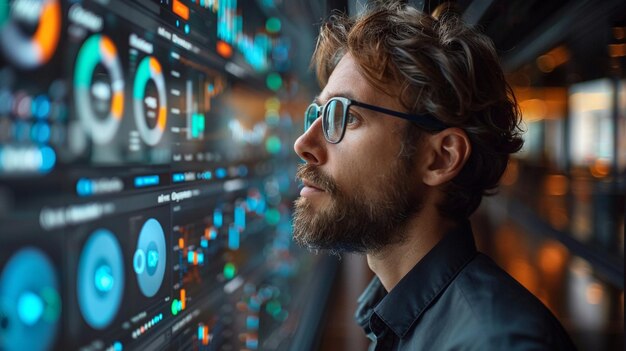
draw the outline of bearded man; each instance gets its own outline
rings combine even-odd
[[[504,76],[491,40],[453,15],[429,15],[400,2],[393,1],[378,5],[357,18],[334,15],[322,25],[315,52],[312,60],[322,91],[305,112],[305,132],[294,144],[295,151],[304,162],[297,175],[304,185],[295,204],[294,239],[301,244],[315,250],[365,253],[369,267],[376,275],[359,300],[356,318],[371,341],[371,350],[572,350],[574,346],[558,321],[543,304],[485,255],[477,252],[468,218],[478,207],[483,196],[495,190],[511,154],[521,149],[519,109]]]

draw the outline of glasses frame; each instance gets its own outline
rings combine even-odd
[[[304,131],[306,132],[318,118],[322,117],[322,123],[323,133],[326,141],[332,144],[338,144],[343,139],[346,130],[347,116],[347,112],[352,105],[357,106],[384,114],[410,121],[427,130],[436,132],[441,131],[449,127],[448,125],[442,122],[430,114],[409,114],[384,108],[379,106],[372,105],[343,97],[332,97],[326,103],[321,106],[314,102],[309,105],[305,112]],[[332,141],[328,135],[328,127],[327,108],[332,101],[337,101],[341,102],[343,107],[341,124],[342,128],[341,135],[337,141]],[[309,118],[311,113],[315,113],[315,118]]]

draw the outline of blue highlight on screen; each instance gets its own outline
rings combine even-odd
[[[234,218],[235,226],[242,230],[245,230],[246,224],[246,211],[242,203],[235,208],[234,214]]]
[[[56,162],[56,154],[54,150],[50,147],[48,146],[43,146],[39,149],[42,159],[40,168],[40,172],[45,173],[51,171],[54,166]]]
[[[246,321],[247,330],[248,329],[257,330],[259,327],[259,318],[256,316],[247,316]]]
[[[93,183],[90,179],[84,178],[82,178],[77,181],[76,186],[76,191],[77,195],[82,196],[89,196],[93,194]]]
[[[139,188],[143,187],[147,187],[159,185],[160,181],[160,177],[157,175],[144,175],[146,176],[141,176],[135,177],[134,182],[135,187]]]
[[[229,227],[228,236],[228,245],[229,249],[234,250],[235,250],[239,249],[240,243],[240,234],[239,230],[236,225],[231,224]]]
[[[216,229],[214,228],[210,228],[209,235],[209,239],[211,240],[215,240],[217,238],[217,234],[218,234]]]
[[[182,173],[174,173],[172,176],[172,180],[174,183],[183,182],[185,181],[185,175]]]
[[[121,342],[117,341],[113,344],[113,350],[116,351],[121,351],[123,350],[123,346],[122,346]]]
[[[251,338],[246,340],[246,347],[249,349],[257,349],[258,347],[258,340],[253,338]]]
[[[252,196],[248,196],[246,200],[246,203],[248,208],[250,212],[254,212],[260,215],[264,214],[266,207],[266,203],[263,197],[261,197],[257,198]]]
[[[201,251],[188,251],[187,256],[187,262],[190,264],[195,264],[194,259],[197,259],[197,264],[203,264],[204,262],[204,253]]]
[[[163,315],[162,313],[158,313],[160,314],[154,316],[149,322],[150,323],[154,325],[162,320],[163,320]]]
[[[113,287],[114,283],[114,279],[111,267],[105,264],[104,264],[96,269],[95,276],[95,285],[98,291],[105,293],[109,292]]]
[[[212,172],[210,171],[206,171],[204,172],[203,172],[198,175],[198,179],[203,180],[211,180],[212,178]]]
[[[248,309],[253,312],[259,312],[260,310],[261,305],[259,299],[257,298],[251,298],[248,304]]]
[[[145,269],[145,264],[146,266],[145,259],[145,254],[143,250],[139,249],[137,249],[133,257],[133,267],[136,274],[142,274]]]
[[[213,219],[213,223],[216,228],[218,228],[222,227],[223,223],[223,215],[221,209],[215,209],[214,212]]]
[[[215,174],[218,179],[222,179],[226,177],[227,175],[227,170],[224,168],[218,168],[215,172]]]
[[[158,251],[154,250],[148,250],[147,261],[147,266],[150,268],[156,268],[158,264],[159,258],[159,256]]]
[[[26,325],[31,326],[37,323],[43,315],[45,306],[43,301],[41,297],[34,293],[28,291],[21,294],[18,299],[17,304],[18,315],[21,321]]]
[[[35,143],[44,144],[50,141],[51,133],[51,128],[47,123],[43,122],[37,122],[32,126],[31,131],[31,138]]]
[[[42,119],[48,117],[51,110],[51,106],[50,101],[46,95],[40,95],[33,99],[31,107],[31,111],[34,117]]]

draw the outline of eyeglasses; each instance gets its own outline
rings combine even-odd
[[[305,113],[304,131],[306,132],[321,114],[324,137],[329,143],[336,144],[342,140],[344,136],[348,119],[348,109],[353,105],[414,122],[419,126],[430,131],[440,131],[449,127],[430,114],[408,114],[364,103],[343,97],[333,97],[321,106],[315,103],[310,104]]]

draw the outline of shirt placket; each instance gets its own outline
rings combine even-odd
[[[395,339],[394,334],[380,318],[376,313],[373,313],[370,319],[370,328],[374,337],[374,339],[369,349],[371,351],[385,351],[394,350],[394,343]]]

